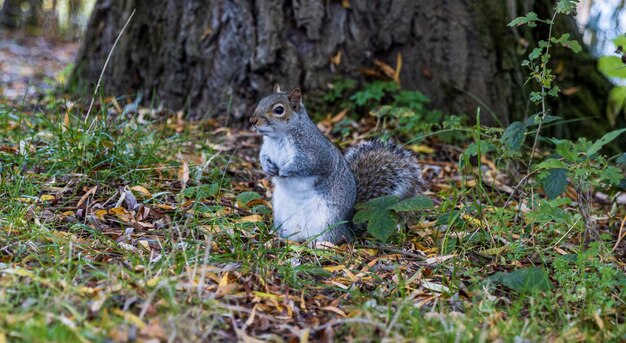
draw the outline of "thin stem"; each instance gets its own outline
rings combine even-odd
[[[532,166],[532,161],[538,144],[538,140],[542,127],[543,122],[547,114],[546,105],[545,87],[542,81],[541,88],[541,102],[542,108],[541,115],[534,141],[530,156],[527,170],[527,174],[530,174]],[[546,50],[545,54],[548,55],[551,47],[551,43],[552,31],[555,19],[558,12],[555,11],[550,22]],[[541,74],[541,79],[545,78],[547,69],[547,61],[543,64]]]
[[[136,10],[134,8],[122,29],[118,35],[106,59],[100,75],[95,88],[84,122],[87,123],[89,117],[96,97],[98,91],[105,71],[115,48],[122,35],[126,29],[131,20],[134,15]]]

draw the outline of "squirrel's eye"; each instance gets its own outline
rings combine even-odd
[[[280,105],[278,105],[274,107],[273,112],[278,115],[280,115],[284,114],[284,106]]]

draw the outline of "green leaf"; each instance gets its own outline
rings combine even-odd
[[[521,122],[517,121],[510,124],[504,132],[500,140],[505,144],[507,148],[513,151],[519,151],[524,141],[526,130],[524,124]]]
[[[364,209],[356,212],[356,213],[353,217],[353,222],[356,224],[360,224],[369,221],[372,216],[373,216],[375,211],[373,210]]]
[[[374,209],[388,209],[391,205],[395,204],[399,201],[399,197],[395,195],[387,195],[370,200],[366,203],[367,207],[367,208]]]
[[[556,11],[557,13],[568,14],[575,10],[578,4],[578,0],[560,0],[557,2]]]
[[[523,124],[527,127],[538,125],[541,120],[541,114],[535,114],[527,119]],[[543,124],[545,124],[557,121],[562,120],[562,118],[563,117],[546,114],[544,118],[543,119]]]
[[[530,95],[530,100],[533,102],[537,103],[541,101],[543,97],[541,93],[542,92],[538,92],[532,91]]]
[[[548,91],[548,95],[555,97],[558,96],[561,90],[560,89],[558,86],[554,86]]]
[[[382,241],[386,241],[396,230],[397,221],[392,212],[388,211],[374,211],[368,220],[367,231],[377,239]]]
[[[623,87],[615,87],[610,90],[608,99],[607,110],[607,118],[610,124],[613,126],[616,124],[617,117],[622,113],[626,114],[626,87],[622,86]]]
[[[616,163],[626,167],[626,153],[623,153],[617,158]]]
[[[526,24],[530,27],[532,27],[536,26],[535,21],[539,20],[537,14],[533,12],[529,12],[526,16],[516,18],[509,23],[508,26],[511,27],[516,26],[520,26]]]
[[[560,160],[551,158],[541,162],[539,165],[537,165],[536,169],[551,169],[562,168],[566,168],[566,166],[564,162]]]
[[[260,199],[262,197],[257,192],[249,191],[247,192],[243,192],[239,194],[236,198],[238,203],[240,203],[247,206],[247,204],[251,201],[256,199]]]
[[[433,207],[434,205],[431,199],[425,196],[418,195],[418,196],[411,198],[403,200],[395,204],[394,204],[387,208],[398,212],[407,211],[416,211],[420,210],[429,209]]]
[[[562,194],[565,190],[567,186],[567,169],[550,169],[547,176],[542,181],[543,188],[547,195],[550,200],[551,200]]]
[[[499,272],[489,277],[488,279],[494,282],[519,292],[528,291],[532,292],[537,291],[549,291],[552,285],[551,284],[547,274],[542,268],[536,267],[530,267],[516,270],[508,273]]]
[[[603,146],[611,142],[615,139],[621,134],[625,132],[626,132],[626,128],[622,129],[616,130],[610,132],[606,134],[601,138],[592,144],[592,146],[588,149],[586,153],[588,157],[593,155],[599,151]]]
[[[540,57],[543,51],[543,49],[541,48],[534,48],[528,56],[530,60],[532,60],[536,59]]]
[[[480,151],[483,155],[493,150],[494,146],[489,142],[485,140],[481,140],[480,139],[479,144],[473,143],[471,143],[465,151],[464,153],[468,156],[477,156],[478,154],[479,148],[480,146]]]
[[[568,140],[564,140],[553,138],[550,140],[555,144],[556,148],[556,152],[568,162],[574,162],[578,159],[572,142]]]
[[[213,183],[209,185],[204,185],[193,187],[189,187],[185,189],[182,193],[184,197],[189,198],[205,199],[216,195],[219,191],[220,188],[218,183]]]
[[[559,44],[570,49],[575,53],[581,52],[582,48],[579,42],[575,40],[570,40],[570,33],[566,33],[561,36],[561,37],[557,39],[553,37],[551,40],[554,43]]]
[[[622,62],[620,58],[616,56],[603,56],[598,59],[598,68],[605,76],[609,77],[622,78],[626,78],[626,65]]]

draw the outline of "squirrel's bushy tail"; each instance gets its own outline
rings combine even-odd
[[[399,145],[391,142],[384,142],[376,139],[359,144],[347,150],[345,156],[356,179],[357,187],[357,203],[363,202],[386,195],[396,195],[403,199],[419,195],[424,189],[424,182],[421,176],[421,170],[412,154]]]

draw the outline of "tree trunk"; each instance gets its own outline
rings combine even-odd
[[[525,0],[443,0],[439,1],[411,0],[372,1],[306,0],[193,0],[177,1],[99,0],[95,6],[77,62],[72,83],[80,89],[96,83],[113,42],[133,9],[136,13],[113,54],[103,78],[106,93],[116,95],[142,92],[146,101],[177,109],[186,109],[192,118],[211,116],[229,111],[238,118],[247,115],[259,97],[270,91],[273,83],[279,82],[284,88],[302,86],[306,98],[314,98],[326,89],[329,82],[338,76],[364,80],[363,68],[373,68],[375,58],[395,67],[398,54],[403,58],[400,79],[403,89],[424,91],[431,99],[433,106],[452,113],[467,113],[473,116],[477,106],[482,107],[484,120],[492,124],[494,115],[505,122],[531,114],[536,110],[528,107],[525,71],[521,69],[520,62],[530,50],[522,50],[523,37],[532,46],[536,40],[531,32],[505,26],[514,16],[553,7],[550,0],[536,1],[531,9]],[[584,51],[574,64],[565,59],[561,83],[583,86],[568,96],[560,109],[576,107],[587,116],[601,116],[610,83],[595,71],[593,60]],[[573,18],[564,18],[559,27],[575,32]],[[340,52],[341,57],[339,65],[330,63]],[[564,58],[573,58],[567,51]]]
[[[18,27],[20,20],[21,10],[20,6],[21,2],[20,0],[5,0],[3,4],[2,9],[0,12],[0,24],[5,27],[11,29],[15,29]]]

